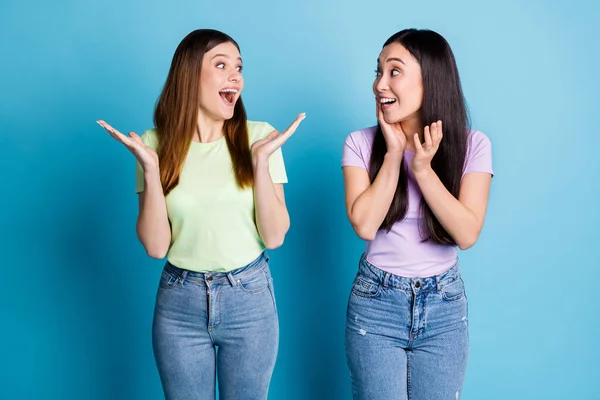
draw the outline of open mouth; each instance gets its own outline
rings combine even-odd
[[[229,88],[219,91],[219,93],[225,104],[229,106],[233,106],[235,102],[236,98],[237,95],[239,91],[236,89],[230,88]]]
[[[378,100],[381,106],[382,110],[385,110],[389,108],[395,103],[397,102],[397,99],[391,98],[379,97]]]

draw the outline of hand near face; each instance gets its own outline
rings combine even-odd
[[[418,134],[414,135],[415,154],[411,163],[411,169],[413,173],[417,173],[431,167],[431,162],[437,151],[441,142],[443,136],[442,129],[442,121],[438,121],[431,124],[431,126],[426,126],[424,130],[424,142],[422,145]]]

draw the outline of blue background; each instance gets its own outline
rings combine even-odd
[[[363,245],[346,220],[340,164],[343,140],[351,131],[375,124],[372,88],[376,58],[385,39],[405,27],[432,28],[446,37],[455,52],[474,125],[492,139],[495,171],[487,220],[477,246],[460,254],[470,303],[471,352],[463,399],[600,399],[599,302],[595,281],[600,265],[598,239],[599,142],[597,126],[600,59],[599,28],[600,6],[591,1],[502,1],[340,2],[312,0],[288,3],[280,1],[175,2],[128,0],[42,2],[2,2],[0,17],[0,227],[1,266],[0,397],[6,399],[161,399],[162,394],[151,348],[151,318],[162,262],[147,258],[135,235],[134,158],[94,122],[102,118],[125,132],[151,128],[153,106],[162,87],[177,43],[192,29],[210,27],[226,31],[239,42],[244,57],[246,86],[244,98],[251,119],[267,121],[282,130],[303,110],[308,117],[284,148],[290,183],[285,189],[293,225],[282,248],[271,253],[281,321],[280,353],[271,386],[270,399],[349,399],[350,394],[343,340],[346,301]]]

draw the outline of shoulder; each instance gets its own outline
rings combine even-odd
[[[251,121],[249,120],[245,123],[247,124],[248,134],[249,140],[251,144],[269,135],[275,128],[270,124],[266,122],[258,121]]]
[[[475,130],[469,132],[467,150],[464,173],[475,172],[486,172],[494,175],[492,164],[492,147],[491,142],[487,135],[480,131]]]
[[[342,166],[353,166],[363,168],[369,171],[369,161],[372,153],[373,141],[377,131],[377,126],[365,128],[353,132],[347,135],[343,148],[342,157]]]
[[[159,141],[158,134],[155,128],[154,128],[146,130],[142,133],[141,138],[144,144],[156,150],[158,146]]]
[[[365,128],[351,132],[345,139],[345,144],[356,149],[369,150],[372,148],[373,140],[377,131],[377,126],[373,126],[371,127]]]
[[[491,142],[488,136],[484,133],[478,130],[471,130],[468,134],[468,142],[467,140],[468,150],[471,152],[479,150],[483,148],[491,148]]]

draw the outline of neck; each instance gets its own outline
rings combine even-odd
[[[415,152],[414,135],[416,133],[418,133],[421,143],[423,142],[424,134],[424,127],[419,118],[412,118],[401,122],[402,130],[405,134],[407,142],[406,146],[407,150]]]
[[[202,143],[207,143],[215,141],[224,136],[223,132],[224,120],[218,120],[210,117],[206,115],[201,111],[199,111],[198,115],[196,131],[193,140]]]

